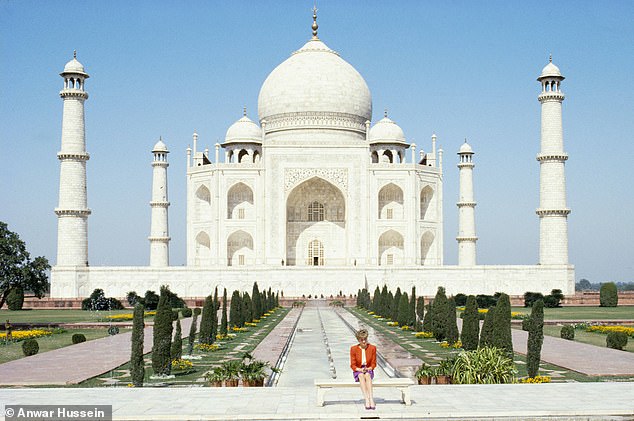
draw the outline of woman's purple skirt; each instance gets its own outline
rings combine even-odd
[[[354,371],[353,374],[355,382],[359,382],[359,376],[361,373],[362,372]],[[373,370],[369,370],[365,373],[369,373],[372,380],[374,378],[374,374]],[[365,363],[363,366],[362,364],[362,368],[366,367]]]

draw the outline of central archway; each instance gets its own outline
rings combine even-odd
[[[296,186],[290,193],[286,202],[286,264],[292,266],[333,266],[346,264],[346,242],[341,240],[346,238],[346,205],[343,193],[333,184],[319,177],[314,177]],[[316,250],[316,244],[320,244]]]

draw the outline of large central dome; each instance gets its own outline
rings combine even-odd
[[[358,71],[317,38],[313,38],[272,71],[263,84],[259,94],[258,105],[259,118],[266,121],[265,132],[312,126],[326,128],[330,127],[358,131],[365,131],[365,121],[371,120],[372,112],[372,103],[370,91],[365,81]]]

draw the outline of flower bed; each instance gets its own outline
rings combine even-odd
[[[40,329],[32,329],[30,330],[16,330],[12,331],[12,337],[11,335],[12,340],[17,341],[28,339],[35,338],[52,335],[54,332],[50,330]],[[6,340],[7,333],[3,331],[4,332],[0,332],[0,340]]]
[[[431,332],[427,332],[423,331],[421,332],[417,332],[413,333],[416,338],[433,338],[434,336],[435,335]]]
[[[124,314],[110,315],[102,318],[108,321],[129,321],[133,320],[133,314],[131,313],[122,313]],[[156,315],[156,311],[148,311],[144,312],[144,317],[152,316]]]
[[[211,344],[199,343],[194,346],[194,349],[199,351],[206,352],[215,352],[222,348],[219,345],[215,344]]]
[[[547,376],[542,376],[538,375],[534,377],[529,377],[523,378],[519,381],[522,383],[550,383],[551,381],[551,377]]]
[[[596,325],[591,326],[587,326],[585,331],[592,332],[597,332],[606,334],[612,332],[622,332],[626,334],[631,337],[634,337],[634,327],[618,326]]]

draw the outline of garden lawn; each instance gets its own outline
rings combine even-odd
[[[583,329],[575,329],[575,336],[574,341],[590,344],[602,347],[606,347],[606,340],[607,334],[596,332],[588,332]],[[562,325],[544,325],[544,334],[547,335],[559,338]],[[628,344],[622,349],[625,351],[634,352],[634,337],[628,337]]]
[[[87,341],[108,336],[108,332],[106,328],[98,329],[72,329],[66,330],[62,333],[54,333],[50,335],[36,338],[39,345],[39,353],[41,353],[72,345],[72,338],[73,334],[80,333],[86,336]],[[12,342],[5,344],[0,340],[0,364],[25,357],[22,351],[22,341]],[[121,329],[121,333],[125,333],[126,329]]]
[[[225,360],[240,359],[245,352],[252,352],[259,344],[289,312],[290,308],[278,308],[269,316],[263,319],[254,327],[246,327],[250,330],[243,332],[233,332],[236,336],[230,340],[219,340],[214,343],[220,345],[220,349],[214,352],[202,352],[194,349],[194,354],[203,357],[198,360],[190,360],[193,364],[193,371],[188,373],[173,372],[175,378],[164,380],[154,380],[149,377],[153,375],[151,364],[151,353],[144,355],[145,367],[145,375],[144,384],[148,386],[156,385],[183,386],[190,386],[196,384],[207,384],[204,380],[204,374]],[[97,387],[117,385],[126,386],[132,381],[129,372],[129,362],[100,376],[85,381],[69,387]],[[183,355],[186,355],[188,346],[188,332],[183,331]]]
[[[36,309],[30,310],[10,311],[5,309],[0,311],[0,320],[3,324],[7,319],[12,323],[31,323],[35,324],[58,323],[93,322],[101,322],[108,321],[105,317],[112,315],[132,313],[132,310],[94,311],[71,309],[55,309],[51,310],[45,309]]]
[[[346,309],[365,323],[372,326],[378,332],[380,332],[393,341],[400,345],[412,354],[430,365],[436,365],[442,359],[456,355],[461,349],[442,348],[439,343],[432,338],[415,338],[411,331],[403,331],[397,327],[391,327],[387,325],[387,320],[379,321],[363,309],[355,307],[347,307]],[[588,376],[557,366],[543,362],[541,362],[540,367],[539,374],[551,377],[553,382],[579,381],[583,382],[606,381],[614,381],[622,378],[619,377],[594,377]],[[514,358],[518,372],[517,377],[520,378],[527,376],[525,364],[526,360],[525,356],[515,353]],[[623,379],[631,380],[630,376]],[[519,309],[514,307],[513,312]],[[605,347],[605,338],[603,344]]]
[[[619,320],[634,320],[634,306],[603,307],[593,306],[568,306],[557,308],[544,308],[544,320],[577,320],[582,321]],[[523,307],[513,307],[511,311],[524,313],[530,316],[531,308]]]

